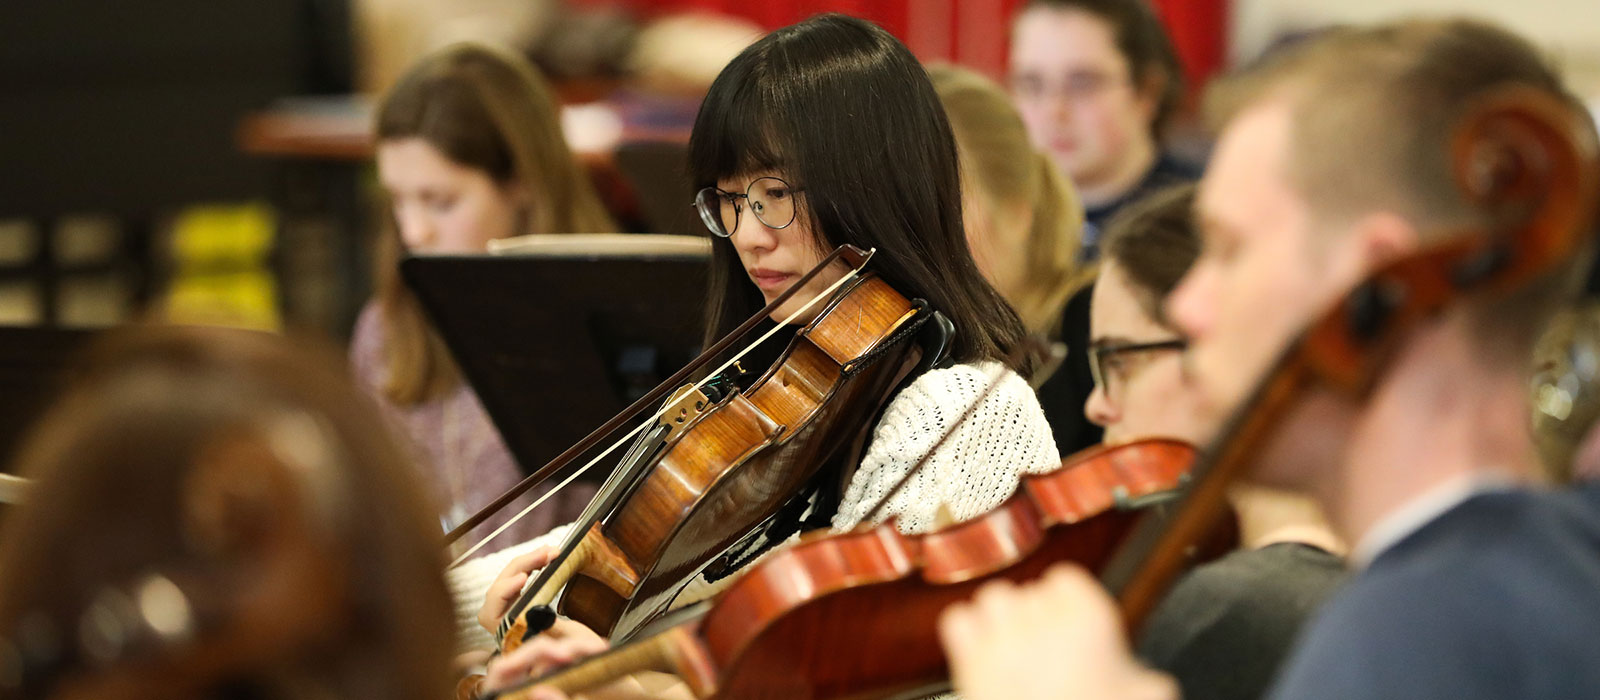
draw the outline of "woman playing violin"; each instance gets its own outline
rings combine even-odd
[[[903,45],[882,29],[860,20],[830,14],[778,30],[741,53],[712,84],[691,136],[690,172],[699,191],[695,203],[714,241],[706,337],[715,340],[776,298],[838,244],[876,250],[869,267],[905,297],[923,299],[954,322],[947,363],[906,379],[881,411],[859,463],[841,473],[821,473],[798,529],[847,528],[859,523],[946,431],[951,434],[876,518],[894,516],[901,531],[919,532],[988,511],[1012,493],[1020,475],[1056,467],[1060,459],[1048,426],[1020,367],[1002,367],[1026,334],[1016,313],[982,277],[965,242],[955,140],[924,69]],[[596,637],[563,620],[548,634],[533,640],[497,665],[491,680],[512,678],[602,647]],[[538,551],[513,563],[490,589],[482,621],[494,621],[525,580],[524,571],[543,565],[550,554]],[[780,321],[844,273],[829,269],[773,314]],[[998,384],[959,426],[956,421],[992,382]]]

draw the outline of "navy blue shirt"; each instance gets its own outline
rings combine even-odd
[[[1087,224],[1084,231],[1082,257],[1086,260],[1096,259],[1099,253],[1098,244],[1099,237],[1116,212],[1126,205],[1164,188],[1198,180],[1203,172],[1201,168],[1166,153],[1160,153],[1151,168],[1136,185],[1114,200],[1096,207],[1088,208],[1085,213]]]
[[[1287,700],[1362,700],[1380,698],[1416,700],[1600,698],[1600,482],[1572,490],[1552,493],[1514,492],[1481,494],[1462,503],[1384,551],[1320,612],[1279,680],[1272,697]]]

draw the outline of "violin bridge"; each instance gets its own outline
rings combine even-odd
[[[693,385],[685,385],[671,396],[659,420],[660,424],[668,428],[667,434],[662,438],[663,442],[669,442],[684,428],[693,422],[693,420],[710,408],[712,403],[708,397],[701,391],[693,388]]]

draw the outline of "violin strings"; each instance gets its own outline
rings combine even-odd
[[[505,531],[622,445],[650,426],[669,410],[670,402],[663,406],[562,481],[453,560],[445,569],[455,569]],[[816,295],[778,324],[691,386],[691,391],[700,389],[807,311],[820,301],[831,296],[836,290],[859,274],[859,269],[853,269]]]

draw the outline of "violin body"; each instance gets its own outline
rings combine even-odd
[[[1110,557],[1145,507],[1182,486],[1195,449],[1177,441],[1150,440],[1112,448],[1097,447],[1074,456],[1052,473],[1025,477],[1017,493],[997,508],[977,518],[922,535],[904,536],[890,523],[839,534],[814,533],[752,565],[702,616],[653,638],[614,650],[618,658],[595,657],[539,681],[576,693],[629,672],[650,669],[676,672],[700,698],[771,698],[810,699],[890,696],[911,691],[935,691],[947,683],[947,668],[936,630],[938,615],[949,604],[970,598],[981,585],[997,579],[1029,580],[1062,560],[1095,567]]]
[[[799,333],[779,361],[745,391],[732,393],[714,404],[689,407],[658,460],[639,476],[615,509],[590,526],[553,574],[535,581],[534,606],[547,606],[563,587],[557,611],[609,636],[622,638],[666,609],[681,585],[766,520],[823,468],[846,456],[868,429],[869,418],[900,376],[914,344],[887,342],[916,316],[919,308],[874,275],[864,274],[839,291],[826,309]],[[505,638],[513,645],[526,634],[526,626],[512,625]]]
[[[1080,462],[1049,476],[1024,479],[1017,495],[981,517],[922,536],[905,536],[890,524],[835,536],[818,536],[777,553],[719,599],[700,627],[712,659],[721,659],[714,695],[720,698],[841,698],[862,695],[878,697],[922,689],[938,689],[949,677],[936,628],[940,612],[951,603],[970,599],[979,587],[994,580],[1031,581],[1057,562],[1070,561],[1092,568],[1104,563],[1138,515],[1141,500],[1178,489],[1194,453],[1187,444],[1154,441],[1121,448],[1096,448]]]

